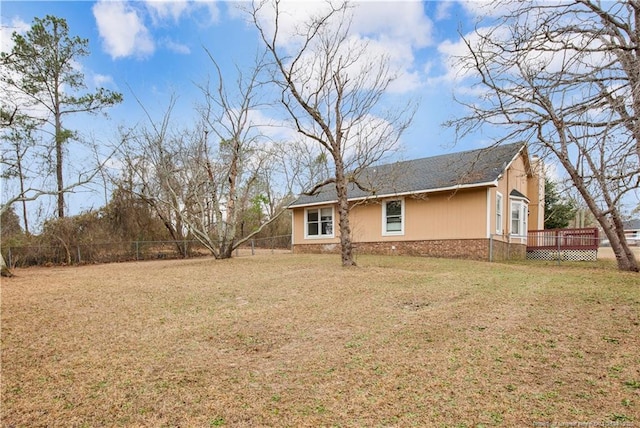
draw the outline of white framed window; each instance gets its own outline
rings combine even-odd
[[[305,238],[334,238],[334,226],[333,228],[334,211],[333,207],[326,207],[322,208],[310,208],[305,210]]]
[[[511,227],[510,234],[518,236],[527,236],[527,227],[528,205],[525,200],[511,200],[510,223]]]
[[[496,192],[496,234],[502,234],[503,232],[503,196],[500,192]]]
[[[397,200],[392,200],[384,201],[382,205],[382,235],[404,235],[404,199],[399,199]]]

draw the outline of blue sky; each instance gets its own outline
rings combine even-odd
[[[71,34],[89,39],[91,54],[80,61],[89,88],[100,86],[123,93],[125,101],[109,111],[110,119],[100,117],[76,118],[77,123],[67,125],[92,134],[106,145],[116,135],[117,126],[132,126],[144,120],[144,113],[136,101],[136,96],[154,114],[161,115],[172,93],[178,95],[178,109],[187,119],[193,106],[200,98],[195,84],[204,82],[214,71],[203,47],[207,48],[219,63],[228,79],[235,78],[234,66],[249,66],[260,46],[257,33],[237,6],[248,6],[247,2],[165,1],[1,1],[2,32],[0,42],[3,51],[10,49],[10,35],[12,31],[25,32],[34,18],[49,14],[67,19]],[[470,32],[481,8],[489,3],[442,1],[367,1],[356,5],[353,31],[370,39],[375,49],[387,52],[401,73],[393,88],[393,95],[398,99],[413,97],[421,101],[412,125],[402,139],[402,158],[416,158],[484,146],[491,142],[482,135],[453,147],[453,132],[440,126],[443,121],[461,112],[451,97],[457,84],[455,68],[449,66],[449,56],[461,48],[458,32]],[[70,197],[70,214],[100,205],[100,198],[85,194]],[[301,19],[320,5],[315,0],[287,2],[293,20]],[[70,157],[78,155],[70,146]]]

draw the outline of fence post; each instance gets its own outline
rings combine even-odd
[[[557,250],[557,262],[558,266],[560,265],[561,261],[561,252],[560,254],[561,247],[561,243],[560,232],[558,231],[556,232]]]
[[[81,254],[80,245],[78,245],[77,248],[77,256],[78,264],[81,264],[82,260],[81,259]]]
[[[136,255],[136,261],[140,260],[139,259],[139,241],[135,241]]]
[[[12,254],[11,247],[9,247],[8,252],[8,267],[12,268],[13,267],[12,260]]]
[[[254,256],[255,254],[255,240],[253,239],[251,239],[251,255]]]

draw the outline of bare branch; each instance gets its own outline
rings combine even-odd
[[[517,139],[537,143],[539,151],[552,154],[564,168],[614,248],[621,269],[638,271],[638,265],[626,242],[621,226],[622,222],[621,201],[637,190],[640,179],[640,122],[637,118],[640,111],[640,56],[631,52],[640,52],[639,36],[640,6],[634,1],[604,3],[587,0],[576,0],[576,3],[556,3],[500,2],[511,11],[488,25],[478,27],[473,35],[463,38],[468,52],[459,58],[459,64],[479,82],[486,92],[481,99],[457,99],[467,108],[468,114],[446,124],[454,128],[459,138],[467,136],[488,125],[505,129],[496,143]]]

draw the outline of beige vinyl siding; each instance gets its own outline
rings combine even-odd
[[[373,202],[365,205],[356,206],[351,212],[351,225],[354,241],[359,242],[432,240],[437,239],[459,239],[482,238],[486,237],[486,189],[474,189],[455,192],[448,192],[429,194],[422,197],[404,197],[404,235],[383,236],[382,231],[383,211],[382,204]]]
[[[490,233],[496,238],[508,240],[511,202],[510,193],[514,189],[523,194],[531,201],[529,205],[528,230],[541,228],[542,209],[536,201],[541,194],[540,182],[536,176],[531,177],[528,165],[523,156],[518,156],[512,163],[504,175],[497,182],[497,187],[484,187],[422,194],[415,196],[391,197],[365,202],[355,202],[351,210],[350,223],[354,243],[363,242],[379,242],[460,239],[486,239]],[[305,208],[296,208],[293,213],[294,244],[332,244],[339,243],[339,227],[337,210],[334,210],[334,238],[321,238],[305,239]],[[403,200],[403,234],[383,235],[384,212],[383,203],[392,200]],[[496,227],[496,192],[501,193],[503,198],[502,227],[502,238],[495,235]]]
[[[293,210],[293,219],[292,224],[294,232],[293,235],[293,241],[294,245],[299,244],[309,243],[322,244],[335,243],[339,242],[339,231],[337,214],[337,210],[334,209],[333,227],[334,233],[334,238],[329,238],[321,237],[305,238],[305,208],[297,208]],[[327,207],[327,205],[319,206],[317,208]]]

